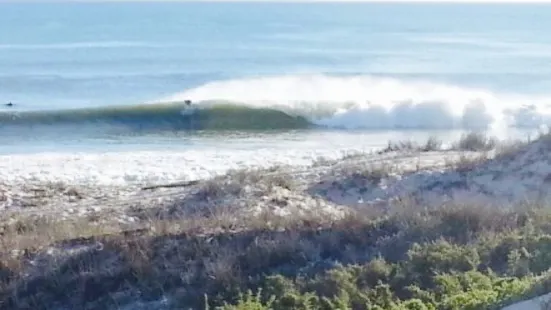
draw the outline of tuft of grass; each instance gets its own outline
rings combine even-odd
[[[461,154],[459,158],[455,160],[446,162],[446,165],[451,169],[460,173],[466,173],[474,171],[490,159],[489,154],[483,153],[476,156],[466,156],[465,154]]]
[[[380,154],[392,152],[427,152],[438,151],[442,150],[442,141],[434,136],[430,136],[424,144],[420,144],[411,140],[402,141],[394,142],[389,140],[387,145],[384,149],[379,152]]]
[[[337,181],[332,181],[339,183],[342,188],[348,188],[352,183],[356,187],[369,187],[380,184],[385,179],[389,177],[394,171],[394,167],[388,164],[360,164],[356,165],[348,165],[335,170],[331,175],[331,179],[337,176]]]
[[[244,190],[247,186],[255,190],[257,195],[264,195],[271,192],[277,188],[284,188],[290,190],[295,189],[297,186],[294,176],[286,172],[285,168],[276,166],[268,169],[248,169],[231,170],[224,175],[207,180],[206,182],[200,183],[198,191],[195,194],[195,198],[202,201],[211,201],[234,197],[239,197],[245,194]]]
[[[442,141],[439,139],[433,136],[431,137],[428,138],[428,139],[423,146],[422,145],[421,151],[426,152],[433,151],[437,151],[442,150]]]
[[[483,133],[471,132],[472,133],[463,134],[459,140],[452,149],[464,151],[488,151],[492,150],[496,148],[498,144],[498,140],[496,138],[490,137]]]

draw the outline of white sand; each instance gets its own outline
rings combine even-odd
[[[546,183],[551,181],[551,163],[547,155],[551,145],[545,138],[512,153],[493,160],[467,164],[462,163],[459,170],[451,166],[462,157],[475,158],[482,154],[445,151],[421,153],[390,153],[352,158],[335,163],[329,162],[313,167],[296,164],[289,173],[299,186],[293,191],[278,189],[268,191],[256,189],[261,195],[230,197],[232,205],[242,205],[242,211],[257,213],[261,210],[270,209],[283,215],[312,210],[329,214],[337,214],[348,207],[382,206],[397,199],[408,198],[427,204],[436,204],[452,200],[462,203],[483,203],[503,206],[527,200],[546,200],[551,196]],[[0,191],[0,207],[7,211],[16,212],[56,214],[65,217],[92,214],[114,209],[124,221],[133,221],[125,216],[125,209],[138,205],[145,208],[149,205],[160,207],[177,199],[183,199],[190,205],[203,205],[207,209],[210,202],[200,201],[185,197],[199,187],[143,191],[136,186],[142,183],[165,183],[180,179],[190,179],[189,175],[181,178],[176,177],[180,170],[175,166],[179,163],[187,163],[205,171],[204,177],[222,172],[236,166],[223,166],[229,160],[221,156],[213,158],[221,160],[208,172],[205,165],[198,165],[199,161],[208,162],[199,155],[167,153],[151,165],[146,164],[153,158],[151,153],[127,154],[128,166],[124,166],[119,153],[64,156],[45,156],[43,160],[27,161],[21,157],[4,159],[4,174],[13,176]],[[33,186],[41,188],[50,173],[53,180],[61,180],[68,188],[61,192],[53,190],[47,195],[33,191]],[[359,175],[351,175],[355,171],[367,171],[383,167],[392,173],[376,184]],[[149,182],[129,181],[128,171],[137,170],[143,176],[147,176]],[[273,163],[259,159],[253,166],[266,166]],[[98,184],[89,184],[95,168]],[[285,208],[276,208],[277,203],[270,202],[285,200]],[[70,191],[73,186],[80,195],[72,195]],[[227,196],[225,201],[217,201],[218,205],[228,203]],[[88,178],[85,183],[82,174]],[[140,166],[148,172],[140,171]],[[183,168],[188,172],[193,168]]]
[[[394,168],[393,173],[378,184],[372,184],[360,176],[339,176],[335,182],[326,182],[312,187],[314,193],[325,195],[328,199],[338,204],[359,206],[390,201],[399,198],[412,198],[426,204],[439,204],[445,201],[454,201],[462,203],[492,204],[501,206],[515,204],[525,201],[547,201],[551,196],[551,192],[548,186],[551,182],[551,156],[548,155],[551,150],[551,141],[540,140],[512,153],[500,156],[492,160],[469,163],[465,161],[454,164],[460,167],[453,169],[446,167],[426,167],[426,156],[440,157],[440,159],[432,159],[433,164],[451,157],[449,153],[425,154],[417,161],[413,160],[406,165],[397,169],[395,163],[386,163],[385,169]],[[403,173],[404,169],[416,171],[412,173]],[[373,168],[364,165],[363,170],[368,170]],[[376,170],[378,165],[373,165]]]
[[[502,310],[544,310],[549,309],[543,306],[550,301],[551,301],[551,293],[545,295],[541,296],[525,301],[524,301],[502,308]]]

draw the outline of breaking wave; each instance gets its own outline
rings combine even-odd
[[[5,126],[16,125],[24,126],[43,125],[89,125],[115,127],[123,127],[138,131],[171,130],[258,130],[281,129],[303,129],[314,125],[302,117],[289,115],[279,110],[266,108],[253,108],[229,102],[216,101],[218,102],[204,102],[199,105],[189,106],[182,102],[158,104],[143,104],[139,105],[95,108],[54,111],[31,111],[0,114],[0,124]]]
[[[487,130],[513,127],[522,128],[539,128],[551,123],[551,96],[533,96],[509,94],[499,94],[486,90],[461,87],[438,83],[366,76],[295,75],[242,79],[213,82],[149,103],[139,105],[51,111],[6,111],[0,114],[0,125],[69,124],[86,123],[120,125],[139,130],[168,129],[184,130],[297,129],[327,127],[333,128],[390,130],[395,129],[483,129]],[[192,100],[192,106],[185,105],[184,100]]]
[[[512,127],[525,128],[538,128],[551,122],[551,96],[532,96],[509,94],[497,94],[491,91],[423,81],[413,81],[360,75],[356,76],[294,75],[231,80],[212,82],[163,99],[163,103],[189,99],[196,101],[224,99],[240,103],[248,107],[277,109],[293,115],[300,115],[318,125],[341,128],[388,129],[492,129]]]

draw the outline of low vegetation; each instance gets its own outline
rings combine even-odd
[[[426,142],[422,144],[409,140],[395,142],[393,141],[389,141],[386,148],[380,151],[380,153],[395,152],[413,151],[420,152],[425,152],[438,151],[442,150],[442,141],[435,137],[429,137]]]
[[[344,218],[336,220],[313,214],[282,217],[272,214],[231,216],[222,208],[178,218],[151,217],[133,225],[98,225],[86,219],[67,220],[36,218],[0,218],[0,309],[218,309],[227,310],[340,309],[362,310],[499,309],[514,302],[551,291],[551,208],[546,205],[527,205],[499,208],[457,204],[428,208],[411,201],[397,201],[394,205],[378,210],[349,210]],[[196,194],[207,200],[241,192],[239,183],[247,182],[260,183],[267,188],[275,187],[292,189],[297,187],[289,177],[274,175],[271,171],[234,172],[231,179],[222,177],[208,182]],[[386,171],[369,169],[366,184],[377,183]],[[470,137],[462,149],[480,148],[486,150],[488,144],[473,143]],[[430,149],[436,148],[437,142],[430,142]]]
[[[73,223],[45,222],[37,229],[21,224],[5,226],[2,234],[0,270],[0,309],[114,309],[137,300],[144,302],[167,300],[158,309],[347,309],[497,309],[502,306],[549,289],[547,271],[551,266],[551,212],[542,206],[500,210],[469,206],[447,206],[430,210],[408,205],[398,205],[385,213],[353,213],[339,221],[325,221],[321,218],[264,218],[232,220],[216,217],[165,222],[153,219],[148,227],[131,232],[105,234],[98,228],[82,227],[83,238],[62,238],[78,230]],[[14,250],[17,241],[28,240],[24,249]],[[34,244],[28,237],[33,235],[38,238]],[[51,240],[37,237],[49,235]],[[55,246],[48,248],[48,240]]]
[[[449,149],[459,151],[468,151],[472,152],[487,151],[495,149],[500,145],[499,140],[484,133],[480,132],[470,132],[462,135],[457,142],[452,145]],[[427,139],[424,143],[420,143],[409,140],[396,142],[392,141],[389,141],[387,147],[383,149],[380,153],[393,152],[413,151],[418,152],[423,152],[440,151],[444,149],[442,141],[433,136]]]
[[[473,132],[462,135],[458,142],[451,148],[464,151],[489,151],[496,148],[498,144],[498,140],[492,137],[490,137],[483,133]]]

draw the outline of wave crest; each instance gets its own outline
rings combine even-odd
[[[497,94],[491,91],[423,81],[410,81],[369,76],[288,75],[284,76],[264,77],[212,82],[162,99],[159,102],[170,102],[187,100],[200,101],[210,101],[227,100],[240,103],[248,107],[277,109],[292,114],[304,117],[319,125],[342,128],[393,129],[413,128],[426,129],[491,129],[512,127],[537,128],[548,124],[551,120],[551,96],[532,96],[509,94]]]
[[[276,109],[247,107],[242,105],[226,102],[207,102],[199,107],[191,107],[184,103],[152,104],[85,109],[12,112],[0,113],[0,125],[7,126],[21,126],[25,127],[39,125],[53,126],[76,125],[81,126],[92,125],[96,127],[109,128],[129,129],[133,132],[142,131],[173,130],[259,130],[282,129],[302,129],[315,126],[303,117],[290,115]]]
[[[317,127],[384,130],[401,129],[461,129],[502,130],[509,127],[526,128],[539,128],[551,123],[551,112],[550,97],[541,97],[497,94],[484,90],[464,88],[436,83],[404,81],[393,79],[364,76],[342,77],[316,75],[312,76],[285,76],[212,82],[163,99],[153,103],[129,106],[109,107],[55,111],[36,111],[18,112],[11,110],[0,114],[0,125],[50,125],[91,123],[130,128],[134,130],[236,130],[299,129]],[[194,103],[191,108],[183,102],[191,99]]]

